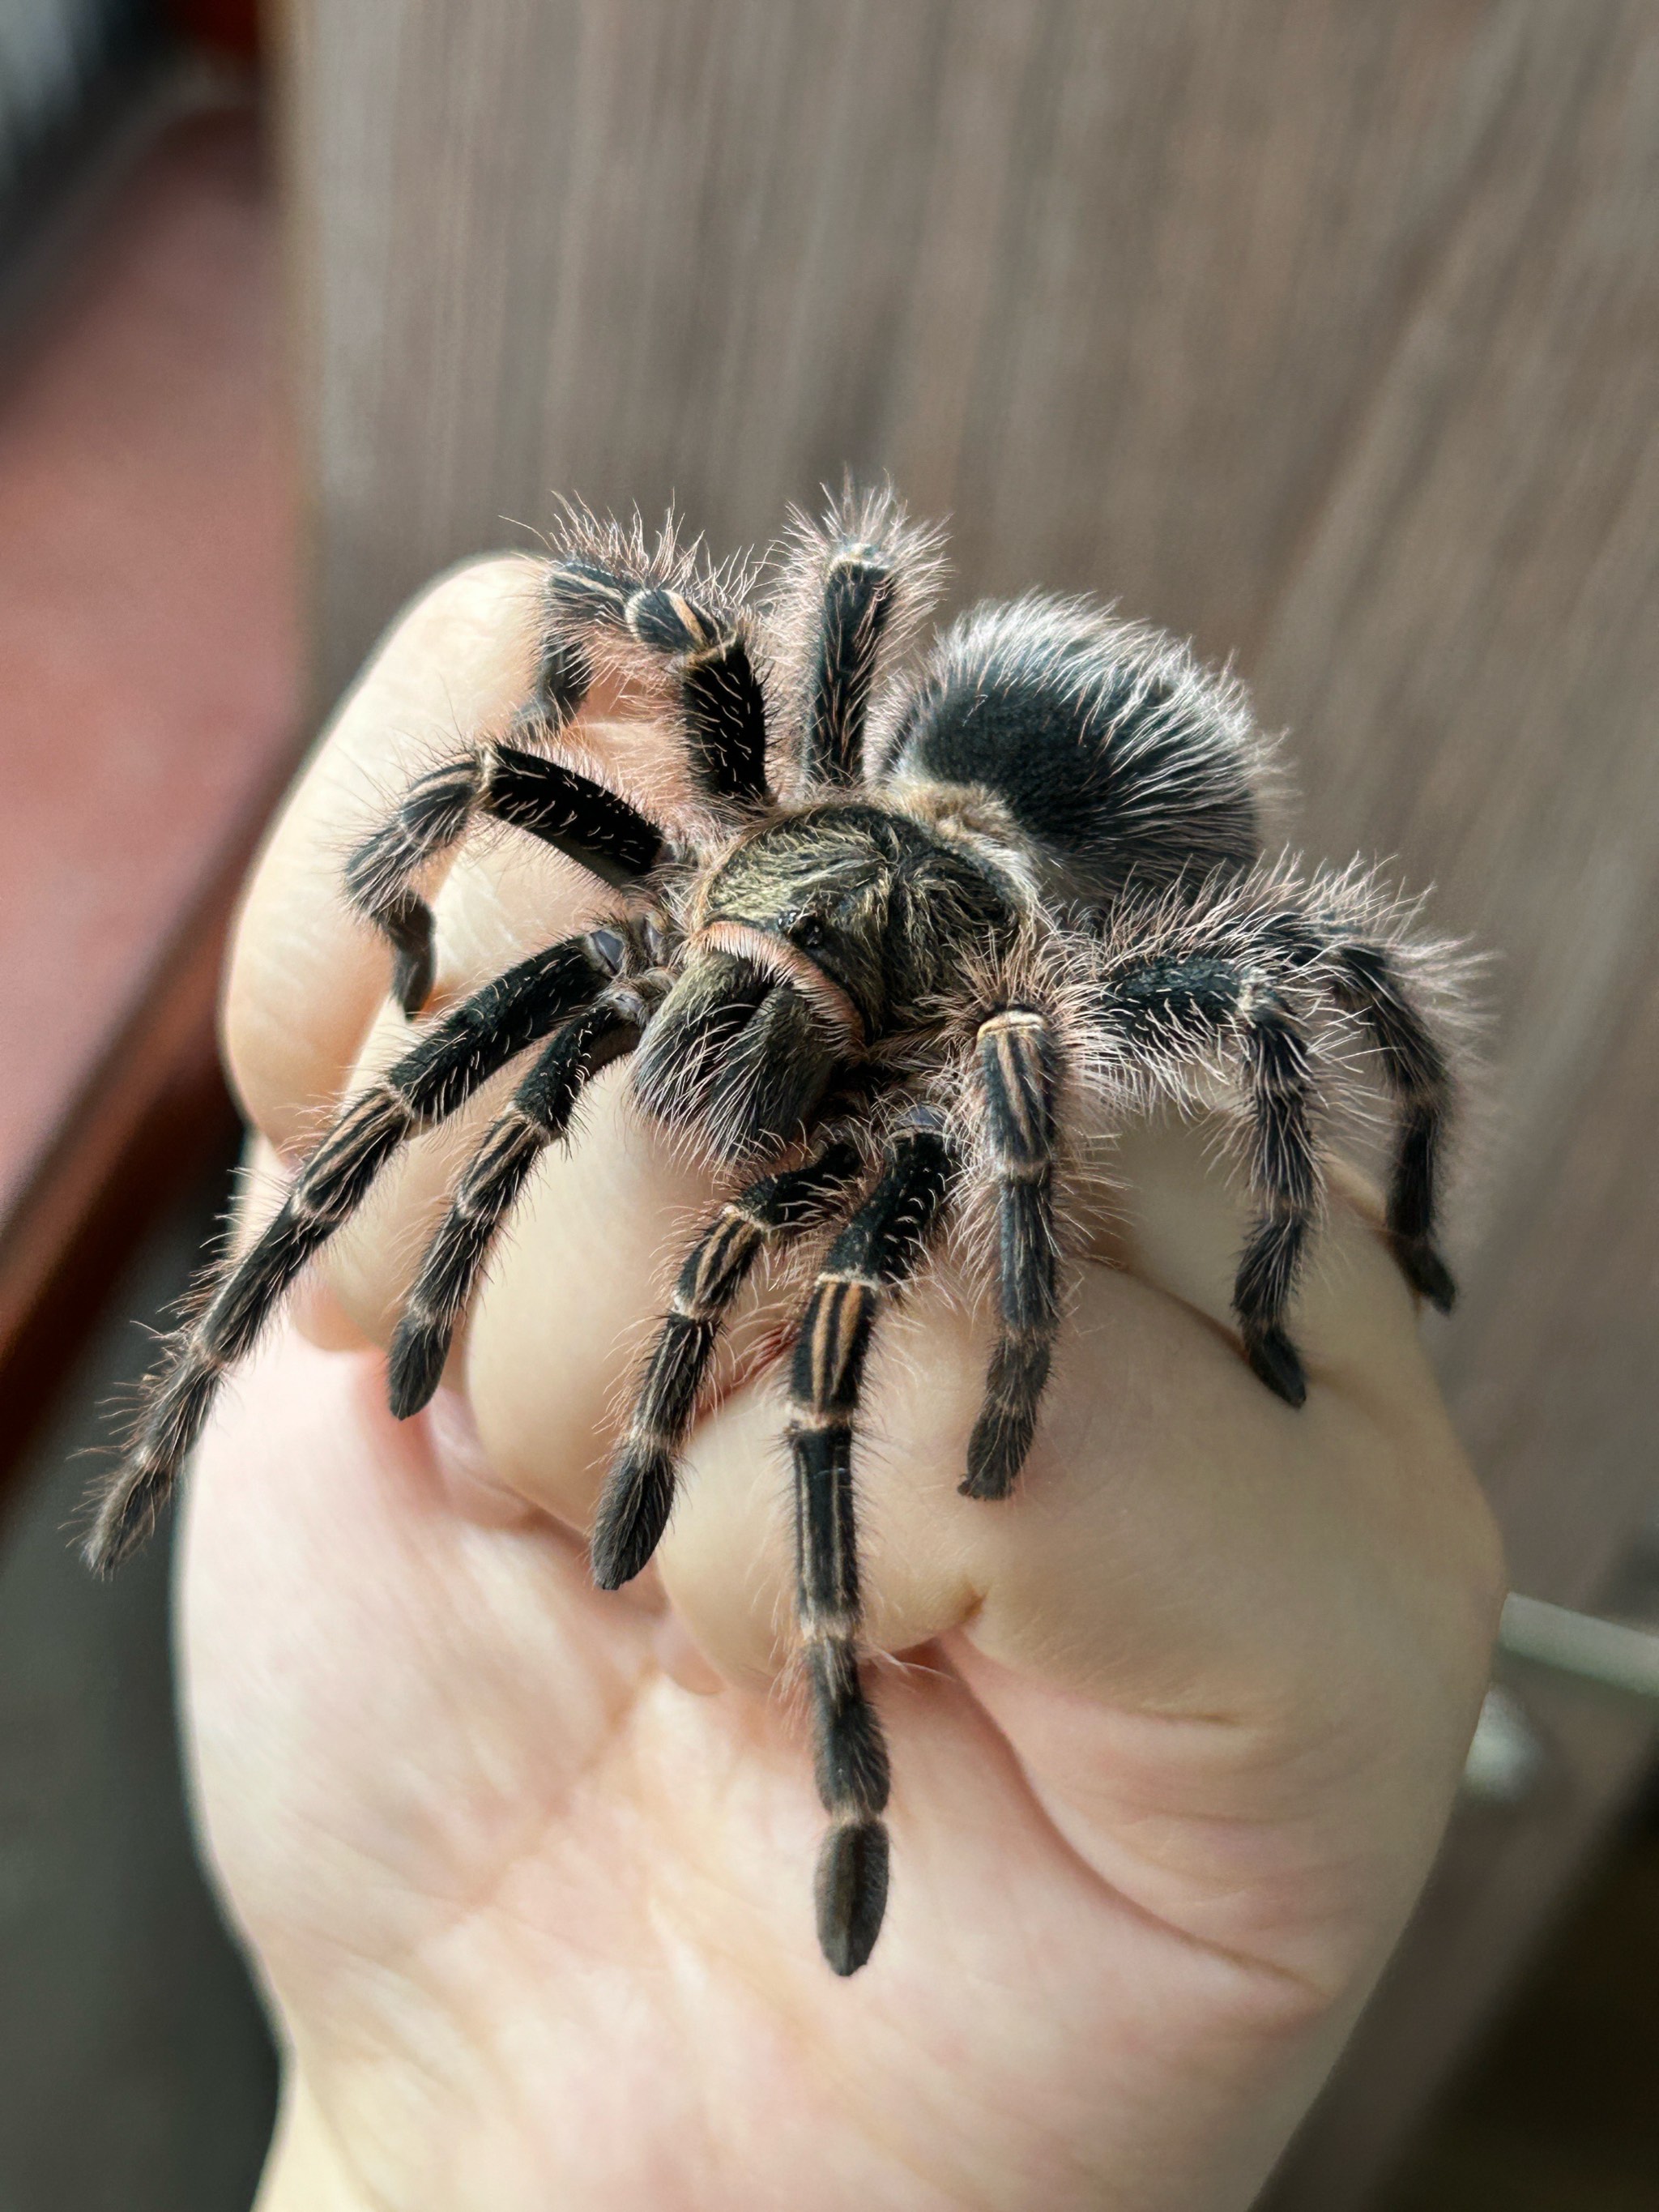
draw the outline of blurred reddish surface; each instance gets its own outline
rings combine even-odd
[[[210,1074],[212,969],[234,874],[296,744],[300,666],[293,479],[282,400],[276,223],[252,111],[222,110],[182,118],[161,133],[112,195],[103,224],[0,380],[0,1027],[7,1041],[6,1080],[0,1087],[0,1360],[15,1346],[51,1276],[101,1212],[143,1203],[132,1177],[154,1179],[169,1138],[189,1143]]]
[[[198,45],[251,59],[256,56],[260,45],[258,0],[169,0],[164,13],[179,35]]]

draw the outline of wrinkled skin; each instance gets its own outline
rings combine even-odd
[[[180,1616],[190,1742],[206,1849],[264,1984],[288,2054],[284,2117],[261,2212],[531,2212],[531,2208],[1103,2208],[1210,2212],[1247,2205],[1328,2066],[1411,1905],[1443,1822],[1479,1701],[1502,1579],[1492,1529],[1431,1379],[1411,1297],[1378,1243],[1364,1197],[1338,1197],[1297,1319],[1313,1389],[1295,1413],[1249,1375],[1224,1324],[1241,1212],[1198,1132],[1141,1131],[1123,1141],[1116,1265],[1085,1263],[1038,1442],[1016,1498],[991,1506],[955,1494],[984,1368],[987,1292],[951,1264],[917,1290],[878,1346],[862,1477],[869,1617],[895,1769],[893,1901],[873,1962],[845,1984],[817,1956],[809,1885],[819,1828],[802,1711],[787,1687],[789,1544],[774,1378],[779,1290],[760,1283],[740,1322],[656,1568],[620,1598],[590,1589],[581,1547],[632,1364],[711,1186],[639,1118],[620,1066],[599,1081],[574,1144],[541,1171],[432,1412],[400,1429],[381,1409],[382,1346],[445,1184],[495,1098],[411,1151],[298,1297],[291,1328],[228,1392],[189,1486]],[[339,902],[339,856],[417,761],[514,704],[527,682],[529,567],[498,561],[447,579],[403,621],[309,769],[265,853],[241,919],[227,1005],[229,1060],[264,1150],[255,1210],[351,1076],[397,1048],[383,951]],[[442,994],[605,909],[605,895],[545,850],[497,841],[461,862],[439,899]],[[648,772],[657,739],[621,721],[595,737],[629,773]]]

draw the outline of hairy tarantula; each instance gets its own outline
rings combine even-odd
[[[1433,980],[1370,878],[1263,860],[1264,756],[1241,690],[1167,637],[1078,603],[1033,596],[967,614],[915,671],[902,665],[937,570],[937,544],[886,495],[846,495],[817,525],[799,519],[768,599],[756,602],[751,576],[574,510],[544,575],[536,686],[507,737],[486,736],[420,778],[345,868],[349,899],[389,940],[403,1011],[419,1015],[434,975],[428,874],[483,817],[526,830],[580,863],[615,894],[608,919],[521,962],[441,1016],[342,1110],[252,1246],[212,1273],[155,1375],[88,1546],[93,1565],[108,1570],[147,1534],[228,1367],[246,1352],[308,1257],[353,1213],[392,1155],[533,1047],[522,1081],[466,1166],[410,1290],[390,1354],[390,1402],[405,1418],[428,1402],[494,1241],[545,1146],[565,1136],[584,1084],[627,1053],[640,1105],[742,1176],[685,1258],[602,1495],[591,1549],[595,1581],[614,1589],[641,1571],[659,1541],[720,1325],[762,1251],[820,1231],[828,1244],[794,1336],[789,1375],[799,1627],[828,1828],[816,1877],[818,1936],[836,1972],[858,1970],[875,1943],[887,1898],[889,1758],[862,1680],[854,1468],[861,1382],[878,1312],[921,1267],[949,1211],[977,1192],[993,1213],[999,1325],[961,1488],[987,1502],[1008,1497],[1031,1443],[1062,1310],[1055,1226],[1072,1128],[1085,1107],[1110,1118],[1231,1091],[1256,1217],[1239,1259],[1232,1301],[1243,1354],[1265,1386],[1297,1407],[1307,1388],[1285,1316],[1322,1202],[1322,1120],[1344,1038],[1361,1044],[1397,1110],[1386,1234],[1409,1282],[1443,1310],[1454,1288],[1434,1244],[1437,1168],[1452,1091],[1447,1049],[1431,1018]],[[566,763],[586,698],[603,681],[678,727],[696,799],[672,823]]]

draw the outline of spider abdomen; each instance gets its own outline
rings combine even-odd
[[[1060,888],[1093,904],[1112,898],[1130,881],[1153,884],[1249,866],[1261,854],[1263,750],[1239,686],[1200,667],[1185,647],[1165,635],[1065,601],[1032,599],[970,612],[942,641],[902,718],[887,763],[890,776],[987,790],[1001,802]]]

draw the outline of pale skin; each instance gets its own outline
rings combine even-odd
[[[540,1170],[431,1413],[400,1428],[384,1411],[381,1352],[444,1185],[500,1091],[407,1155],[298,1297],[287,1328],[228,1394],[189,1482],[180,1624],[191,1755],[206,1850],[259,1972],[286,2055],[283,2113],[258,2212],[542,2212],[542,2208],[1006,2209],[1243,2212],[1308,2106],[1410,1910],[1443,1826],[1483,1686],[1503,1577],[1493,1528],[1432,1382],[1415,1310],[1356,1185],[1336,1195],[1296,1321],[1313,1387],[1294,1413],[1255,1382],[1225,1326],[1242,1206],[1200,1128],[1130,1132],[1117,1148],[1118,1217],[1075,1261],[1068,1332],[1036,1444],[1015,1498],[990,1505],[957,1495],[988,1346],[988,1292],[948,1259],[884,1329],[860,1469],[870,1639],[895,1767],[893,1899],[872,1964],[838,1981],[813,1941],[810,1875],[820,1828],[804,1714],[790,1687],[790,1542],[773,1351],[793,1293],[775,1279],[755,1285],[655,1568],[621,1597],[591,1589],[582,1543],[629,1381],[680,1250],[720,1187],[641,1121],[619,1066],[596,1084],[571,1145]],[[239,927],[226,1001],[228,1059],[269,1170],[252,1179],[257,1207],[361,1067],[397,1048],[386,952],[340,900],[341,856],[407,776],[463,732],[501,726],[529,682],[531,566],[496,560],[441,581],[394,630],[298,785],[258,868]],[[441,1001],[606,909],[607,894],[545,848],[495,839],[456,865],[440,896]],[[600,757],[672,781],[663,738],[617,718],[614,701],[588,737]]]

